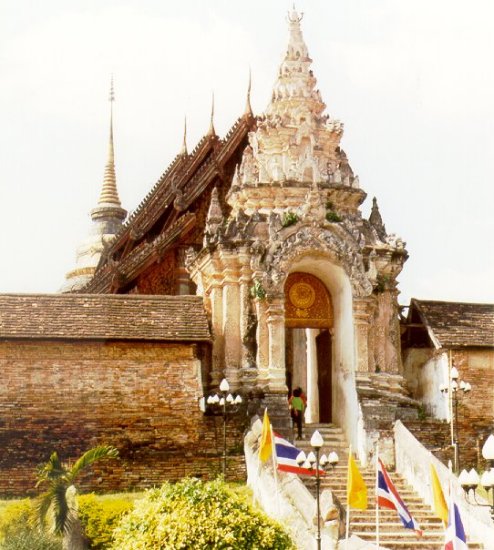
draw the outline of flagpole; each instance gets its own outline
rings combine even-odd
[[[345,547],[345,550],[349,549],[348,548],[349,529],[350,519],[350,514],[349,493],[348,486],[349,478],[348,480],[349,474],[349,467],[347,470],[347,504],[346,525]],[[349,451],[349,461],[351,456],[352,448],[350,444]]]
[[[274,436],[271,423],[270,424],[270,430],[272,445],[272,459],[274,474],[275,486],[277,498],[277,502],[278,514],[281,518],[281,509],[279,489],[277,469],[276,445]]]
[[[378,471],[379,449],[379,444],[377,441],[376,448],[376,469],[375,492],[375,503],[376,509],[375,507],[376,521],[376,546],[379,550],[380,543],[379,520],[380,520],[379,516],[378,493]]]
[[[262,473],[261,468],[260,447],[259,446],[257,457],[258,458],[257,463],[257,477],[256,484],[255,488],[253,492],[253,504],[255,504],[260,501],[257,494],[258,492],[258,487],[261,482],[261,477]]]

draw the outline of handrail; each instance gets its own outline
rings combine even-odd
[[[466,499],[464,492],[456,476],[414,437],[399,419],[394,426],[396,469],[420,495],[429,504],[433,504],[433,497],[431,484],[430,465],[432,463],[438,475],[446,500],[448,500],[447,496],[450,485],[454,494],[455,501],[459,509],[466,533],[477,542],[482,542],[486,548],[490,548],[494,539],[494,523],[491,518],[488,509],[470,504]]]

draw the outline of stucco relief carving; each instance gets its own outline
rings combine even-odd
[[[267,251],[263,262],[264,266],[266,291],[271,292],[278,292],[292,266],[297,259],[307,254],[319,254],[325,257],[330,261],[342,267],[350,278],[354,296],[368,296],[372,291],[372,285],[366,276],[362,255],[348,237],[345,239],[329,230],[304,226],[286,238],[271,244]]]

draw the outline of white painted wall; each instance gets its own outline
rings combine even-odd
[[[450,417],[448,402],[448,396],[443,395],[440,391],[441,384],[448,384],[448,355],[446,351],[439,353],[433,353],[430,349],[422,348],[408,349],[404,363],[404,370],[408,385],[412,393],[414,398],[422,402],[426,409],[427,413],[435,418],[449,421]]]
[[[319,402],[318,379],[317,349],[316,346],[316,337],[319,332],[319,329],[305,329],[306,339],[307,371],[307,396],[308,398],[307,409],[305,417],[306,422],[311,423],[315,423],[319,421]]]

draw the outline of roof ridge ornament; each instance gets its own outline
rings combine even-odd
[[[184,128],[183,141],[182,148],[180,152],[180,155],[183,156],[187,156],[188,154],[186,139],[187,135],[187,125],[186,114],[184,117]]]
[[[214,97],[214,92],[213,90],[212,95],[211,113],[210,118],[210,124],[207,136],[216,136],[216,134],[214,124],[214,110],[215,106]]]
[[[251,105],[251,85],[252,81],[251,76],[251,69],[249,66],[249,75],[247,92],[246,103],[244,114],[244,116],[252,116],[253,114],[252,108]]]

